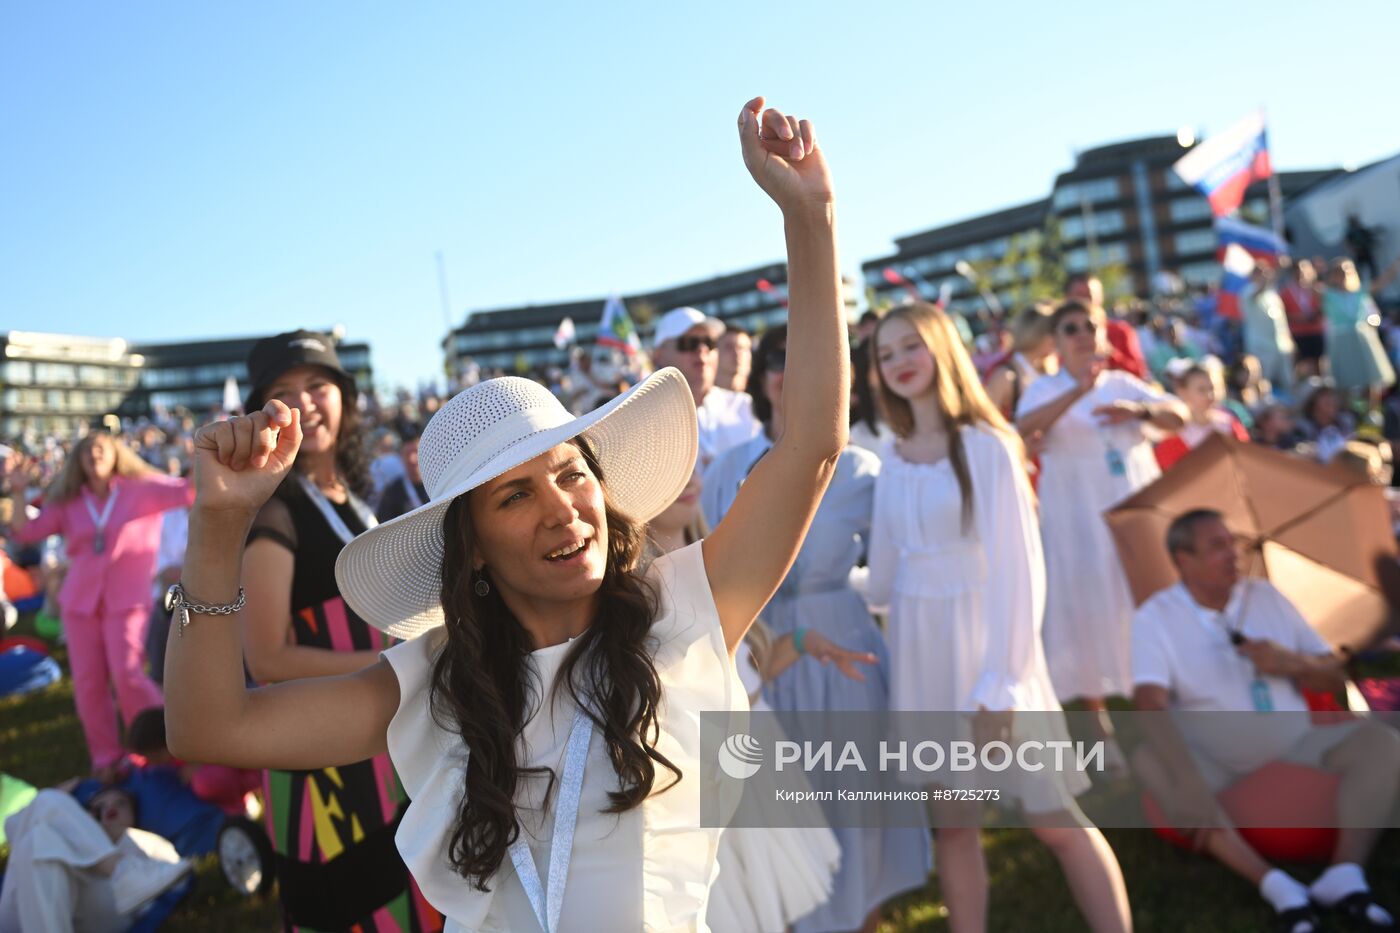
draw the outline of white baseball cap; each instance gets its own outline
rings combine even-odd
[[[652,341],[653,347],[657,347],[669,340],[674,340],[698,325],[705,325],[712,337],[717,340],[726,330],[724,323],[717,319],[704,314],[696,308],[687,306],[674,309],[663,315],[656,325]]]

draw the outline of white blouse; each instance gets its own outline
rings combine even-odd
[[[613,933],[622,929],[660,933],[705,933],[705,906],[715,874],[719,829],[701,828],[700,712],[747,709],[747,698],[728,653],[698,542],[656,560],[646,574],[660,595],[659,613],[652,627],[653,659],[662,687],[656,750],[679,768],[684,776],[675,787],[673,773],[658,764],[654,792],[640,806],[621,814],[603,813],[619,784],[598,729],[590,741],[558,933]],[[441,628],[383,652],[399,679],[401,702],[388,730],[389,753],[411,802],[396,835],[397,846],[428,902],[448,917],[447,930],[468,933],[534,933],[540,926],[509,857],[482,893],[451,869],[448,853],[464,783],[468,753],[459,736],[438,726],[429,708],[430,671],[445,636]],[[550,767],[561,778],[565,750],[576,707],[566,689],[561,689],[548,711],[535,710],[525,723],[520,764],[529,767]],[[541,806],[548,775],[524,778],[516,812],[540,877],[547,887],[555,808]],[[570,646],[566,643],[534,651],[529,659],[547,699]]]

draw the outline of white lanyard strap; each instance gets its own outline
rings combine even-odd
[[[402,478],[402,483],[404,487],[410,510],[421,507],[424,503],[415,485],[406,474]]]
[[[593,724],[581,708],[576,712],[567,744],[563,776],[557,801],[555,821],[551,841],[548,889],[544,890],[522,829],[509,850],[513,864],[543,933],[557,933],[571,856],[572,844],[577,821],[582,781]]]
[[[341,539],[344,544],[349,544],[355,537],[333,506],[318,487],[304,474],[298,474],[297,478],[304,492],[321,513],[334,533]],[[375,516],[362,501],[347,489],[347,501],[366,529],[374,527],[378,524]]]
[[[103,533],[111,518],[118,495],[118,488],[111,486],[104,506],[100,516],[93,504],[91,494],[84,488],[83,493],[84,504],[95,526],[96,531],[99,536]]]

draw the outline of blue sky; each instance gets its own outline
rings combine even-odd
[[[891,250],[891,237],[1043,195],[1080,148],[1189,125],[1208,133],[1265,104],[1275,164],[1285,169],[1365,163],[1400,151],[1393,58],[1400,9],[1388,1],[1321,6],[1297,3],[943,3],[631,5],[305,2],[289,4],[26,3],[6,0],[0,17],[0,327],[151,340],[238,335],[343,322],[350,337],[372,342],[380,376],[405,385],[438,372],[444,324],[434,254],[444,253],[455,321],[467,310],[656,288],[781,258],[781,219],[743,172],[733,131],[739,105],[754,93],[814,120],[836,177],[843,268]]]

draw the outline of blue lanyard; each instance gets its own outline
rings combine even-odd
[[[563,773],[556,808],[549,863],[549,882],[546,895],[522,829],[509,849],[511,859],[543,933],[556,933],[561,913],[579,807],[582,781],[593,724],[581,708],[576,711],[567,744]]]

